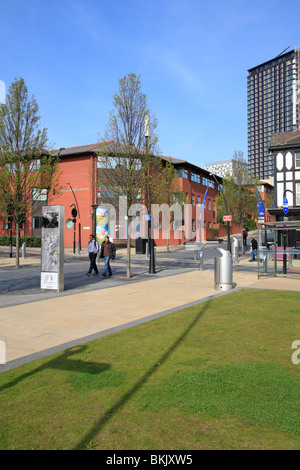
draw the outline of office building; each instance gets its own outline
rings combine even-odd
[[[215,162],[213,162],[206,164],[204,169],[211,173],[212,173],[222,178],[226,177],[226,175],[234,176],[234,169],[237,162],[237,161],[233,159],[228,159],[230,160],[226,160]],[[242,162],[238,162],[238,164],[242,165],[245,170],[246,172],[247,170],[247,164]]]
[[[248,70],[247,86],[248,92],[248,163],[250,172],[261,180],[271,179],[274,175],[274,166],[273,157],[268,147],[272,134],[299,130],[299,49],[295,49],[288,52],[283,53],[271,60]]]

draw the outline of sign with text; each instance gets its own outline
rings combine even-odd
[[[64,206],[58,205],[46,206],[42,207],[42,221],[41,250],[41,289],[47,289],[61,291],[64,289]]]
[[[223,221],[226,222],[232,221],[232,216],[230,215],[224,215],[223,217]]]

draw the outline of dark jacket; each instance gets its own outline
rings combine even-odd
[[[114,243],[113,243],[109,241],[108,244],[108,245],[110,256],[113,260],[115,257],[115,247]],[[104,253],[103,255],[104,250],[104,246],[105,242],[104,240],[101,245],[100,254],[100,258],[104,258]]]
[[[251,241],[252,248],[253,250],[258,248],[258,244],[256,239],[254,237]]]

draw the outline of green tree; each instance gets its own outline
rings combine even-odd
[[[41,128],[39,124],[40,119],[38,104],[34,96],[29,97],[27,87],[23,77],[12,82],[7,95],[6,104],[0,104],[0,208],[2,213],[11,216],[16,225],[16,266],[19,267],[19,232],[27,217],[35,211],[39,205],[49,201],[53,189],[58,188],[58,176],[59,172],[58,161],[45,149],[48,141],[46,128]]]
[[[243,240],[242,232],[246,222],[253,217],[253,215],[257,209],[255,190],[257,183],[248,173],[248,167],[246,162],[243,157],[243,152],[239,151],[235,151],[233,156],[232,173],[226,175],[223,179],[223,189],[222,189],[224,196],[220,193],[217,197],[218,208],[220,209],[220,213],[226,214],[224,198],[225,197],[229,214],[232,215],[232,220],[240,226],[241,234],[241,240]],[[244,253],[244,247],[242,242],[242,253]]]
[[[133,220],[129,210],[132,205],[143,202],[149,210],[157,195],[158,187],[158,176],[162,171],[161,159],[155,155],[158,151],[158,137],[155,132],[157,125],[157,119],[152,114],[147,102],[147,96],[141,91],[141,77],[132,73],[120,78],[118,92],[113,95],[113,106],[105,132],[99,143],[99,157],[101,161],[101,168],[98,172],[97,183],[108,186],[112,196],[116,199],[121,188],[122,195],[126,196],[128,224]],[[127,277],[131,277],[130,259],[131,237],[128,232],[127,243]]]

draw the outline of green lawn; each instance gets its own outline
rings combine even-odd
[[[183,450],[206,449],[300,449],[300,366],[292,363],[292,342],[300,339],[299,323],[300,317],[300,293],[259,290],[241,290],[177,312],[141,325],[65,351],[0,374],[0,408],[1,412],[0,449],[136,449],[155,450],[174,449]]]

